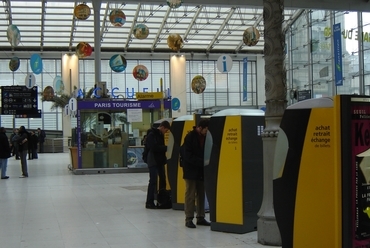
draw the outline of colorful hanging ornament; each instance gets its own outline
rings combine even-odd
[[[126,69],[127,65],[127,61],[126,60],[122,55],[116,54],[111,57],[109,63],[110,68],[115,72],[122,72]]]
[[[184,43],[182,37],[178,34],[170,34],[167,39],[167,43],[169,48],[174,51],[178,51],[182,48],[183,48]]]
[[[12,24],[8,26],[7,33],[7,38],[12,47],[15,47],[19,45],[21,38],[20,32],[17,26]]]
[[[121,27],[125,24],[126,20],[126,17],[123,11],[119,9],[116,9],[112,10],[109,16],[109,17],[111,24],[117,27]]]
[[[147,79],[149,73],[147,68],[143,65],[137,65],[133,70],[133,74],[134,78],[140,81],[143,81]]]
[[[254,46],[258,43],[260,36],[259,30],[254,27],[250,27],[246,29],[243,34],[243,42],[248,46]]]
[[[199,75],[196,75],[192,80],[192,84],[191,84],[193,92],[197,94],[199,94],[203,93],[206,87],[206,81],[203,76]]]
[[[11,58],[11,59],[9,63],[9,69],[14,72],[15,71],[17,71],[19,69],[20,65],[20,59],[18,57],[15,57]]]
[[[133,32],[134,36],[138,39],[146,39],[148,37],[149,33],[149,28],[144,24],[138,24],[134,27]]]
[[[91,11],[89,6],[84,3],[77,5],[74,9],[74,15],[77,19],[81,20],[85,20],[89,18],[91,14]]]
[[[79,58],[84,58],[90,56],[92,53],[92,48],[89,43],[85,42],[81,42],[77,45],[76,49],[76,53]]]

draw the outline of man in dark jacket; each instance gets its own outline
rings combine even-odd
[[[196,211],[197,225],[211,226],[209,221],[205,220],[205,210],[204,205],[205,199],[204,176],[204,147],[206,135],[208,130],[209,121],[208,119],[204,119],[199,122],[197,126],[184,137],[184,147],[183,154],[184,152],[183,165],[183,177],[185,181],[185,200],[184,207],[186,219],[185,220],[185,226],[189,228],[195,228],[193,221],[195,209]]]
[[[4,127],[0,127],[0,161],[1,175],[1,179],[7,179],[10,177],[6,175],[7,168],[8,158],[11,157],[11,150],[8,138],[6,135],[6,131]]]
[[[28,133],[23,125],[19,129],[19,135],[14,137],[12,141],[17,142],[19,145],[19,151],[21,163],[22,176],[21,174],[20,178],[27,178],[28,176],[27,156],[28,152]]]
[[[167,160],[166,155],[167,147],[164,142],[164,134],[170,129],[170,125],[168,121],[163,121],[158,128],[154,128],[150,129],[147,134],[146,145],[149,150],[147,159],[147,163],[149,168],[149,182],[148,186],[146,204],[146,208],[153,209],[157,208],[154,201],[157,183],[157,177],[159,177],[159,189],[166,189],[166,184],[165,165]]]
[[[39,150],[40,148],[39,153],[43,153],[44,151],[44,144],[46,136],[46,135],[45,131],[40,129],[39,127],[37,130],[38,134]]]

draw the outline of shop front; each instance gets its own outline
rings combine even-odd
[[[142,141],[147,131],[155,121],[168,114],[171,107],[171,101],[152,100],[132,101],[113,99],[105,100],[81,100],[77,102],[77,126],[75,130],[75,134],[77,147],[77,164],[73,164],[73,173],[78,174],[111,173],[147,171],[147,165],[142,159],[142,154],[144,147]]]

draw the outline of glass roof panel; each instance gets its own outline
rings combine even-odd
[[[121,48],[126,51],[172,52],[167,45],[167,39],[170,34],[178,33],[183,39],[184,44],[182,52],[209,52],[222,50],[226,53],[258,51],[259,53],[263,51],[263,28],[262,7],[256,8],[205,6],[184,5],[177,9],[171,9],[166,4],[113,3],[104,0],[98,15],[100,22],[96,39],[101,39],[101,47],[107,50]],[[21,43],[22,49],[43,50],[63,49],[67,51],[83,41],[94,45],[94,13],[91,1],[84,1],[90,7],[91,15],[87,20],[77,20],[74,16],[74,7],[82,2],[75,1],[59,2],[45,2],[33,0],[23,1],[7,0],[0,8],[0,30],[3,34],[0,38],[0,46],[2,50],[17,50],[17,46],[12,49],[6,37],[7,28],[11,24],[17,25],[21,35]],[[245,29],[254,25],[260,31],[261,37],[256,46],[250,47],[244,45],[242,39]],[[127,21],[120,27],[115,27],[110,21],[109,15],[115,8],[124,12]],[[149,29],[149,36],[143,40],[136,39],[133,33],[134,25],[145,23]],[[289,20],[296,10],[285,10],[285,21]]]

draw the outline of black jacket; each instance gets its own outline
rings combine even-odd
[[[2,159],[6,159],[10,157],[11,157],[11,151],[8,138],[5,133],[0,133],[0,158]]]
[[[146,145],[149,149],[147,160],[148,167],[157,166],[161,166],[165,164],[166,164],[167,160],[166,155],[167,147],[164,142],[164,136],[160,131],[160,130],[156,128],[153,128],[149,130],[147,134]]]
[[[198,133],[195,128],[191,131],[185,136],[184,143],[184,150],[183,167],[182,165],[183,171],[183,179],[197,180],[204,181],[204,147],[202,148],[200,144],[199,137]]]
[[[28,132],[26,131],[22,131],[24,132],[19,131],[19,134],[15,136],[14,136],[12,141],[17,142],[17,143],[19,146],[19,151],[28,151]]]

